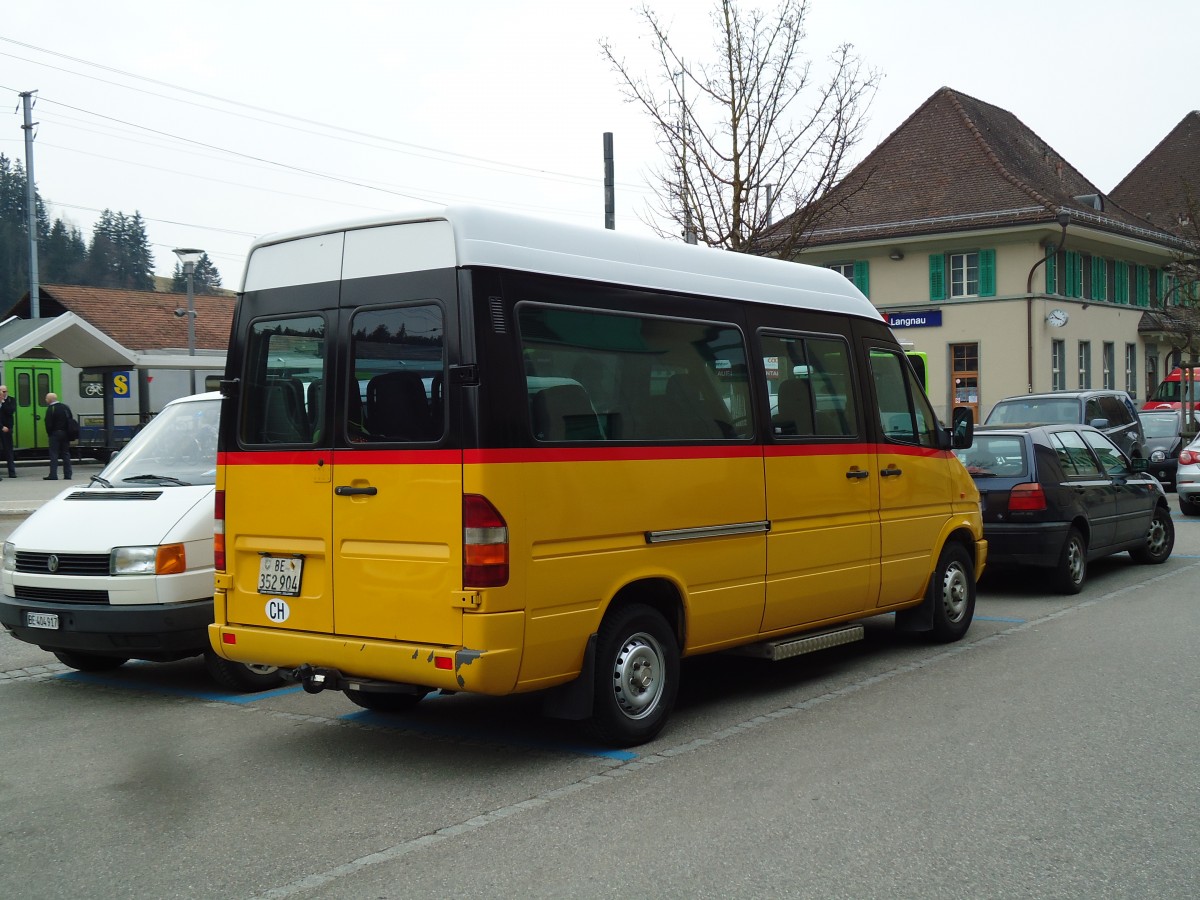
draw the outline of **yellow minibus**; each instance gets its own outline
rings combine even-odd
[[[876,311],[847,279],[827,269],[469,208],[452,208],[312,229],[260,239],[250,251],[229,348],[218,455],[214,650],[226,659],[278,666],[312,693],[333,688],[368,710],[406,711],[431,691],[501,695],[542,690],[548,715],[587,721],[598,740],[622,746],[645,742],[662,730],[677,695],[680,657],[725,650],[780,658],[856,639],[865,618],[894,611],[896,627],[952,642],[968,630],[986,554],[978,492],[950,449],[970,444],[972,421],[956,411],[954,428],[941,427],[903,351]]]

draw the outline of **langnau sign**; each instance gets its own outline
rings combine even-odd
[[[919,327],[940,327],[942,323],[942,310],[937,310],[917,312],[892,312],[883,314],[886,322],[892,328]]]

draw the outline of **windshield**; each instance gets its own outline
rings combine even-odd
[[[101,473],[100,477],[115,487],[152,484],[158,486],[183,485],[210,485],[215,484],[217,432],[220,410],[220,397],[207,400],[172,404],[151,420]]]
[[[1143,414],[1140,417],[1146,439],[1169,438],[1178,436],[1180,429],[1180,415],[1173,413],[1165,414]]]

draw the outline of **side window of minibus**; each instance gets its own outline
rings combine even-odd
[[[931,447],[937,447],[937,420],[918,384],[910,364],[897,352],[881,348],[871,348],[870,361],[881,428],[886,438],[899,442]]]
[[[742,439],[752,432],[746,351],[741,331],[731,326],[684,320],[529,304],[517,307],[531,432],[536,441],[559,442],[629,440],[661,441]]]
[[[763,350],[763,370],[771,403],[772,433],[778,437],[817,437],[834,438],[855,436],[858,431],[854,397],[851,388],[849,346],[838,338],[797,335],[763,334],[760,339]]]
[[[239,431],[242,443],[252,445],[277,444],[310,444],[319,439],[324,405],[325,323],[321,316],[312,314],[293,318],[264,320],[252,324],[248,340]]]
[[[344,408],[343,423],[347,439],[354,443],[427,443],[441,440],[444,428],[444,332],[441,306],[429,303],[392,308],[359,310],[351,320],[351,357],[352,371],[348,386],[348,401]]]

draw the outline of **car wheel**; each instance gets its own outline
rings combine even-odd
[[[204,652],[205,667],[212,679],[219,685],[231,691],[242,693],[253,693],[278,687],[283,684],[284,680],[277,667],[235,662],[224,659],[210,649]]]
[[[348,688],[343,690],[344,695],[353,703],[365,709],[377,712],[388,713],[398,713],[410,711],[415,708],[428,692],[424,691],[415,693],[397,692],[372,692]]]
[[[657,610],[642,604],[632,604],[612,610],[604,619],[597,634],[593,714],[587,725],[593,736],[603,743],[618,746],[630,746],[646,742],[658,734],[665,725],[677,694],[679,671],[679,653],[675,635],[665,619]]]
[[[1137,562],[1145,564],[1159,564],[1165,562],[1171,555],[1175,536],[1173,522],[1169,510],[1161,505],[1157,505],[1148,529],[1144,546],[1130,551],[1131,557]]]
[[[1182,514],[1186,516],[1195,516],[1200,515],[1200,504],[1182,496],[1178,497],[1179,508]]]
[[[71,651],[63,650],[59,651],[52,651],[54,656],[63,664],[78,671],[91,672],[111,671],[125,664],[129,658],[121,657],[114,657]]]
[[[1078,528],[1071,527],[1061,551],[1059,562],[1054,575],[1054,584],[1057,591],[1063,594],[1075,594],[1081,591],[1087,575],[1087,564],[1086,545],[1082,534]]]
[[[935,641],[945,643],[956,641],[965,635],[972,621],[976,597],[976,587],[973,563],[966,549],[959,543],[949,543],[943,549],[936,569],[930,581],[926,600],[932,604],[933,614],[933,628],[929,636]]]

